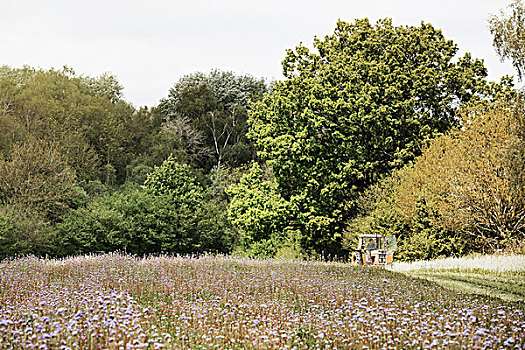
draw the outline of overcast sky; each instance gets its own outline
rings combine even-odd
[[[153,106],[168,93],[169,88],[182,76],[197,71],[209,72],[213,67],[270,79],[281,79],[281,64],[287,48],[293,48],[301,42],[310,47],[314,37],[331,34],[338,19],[351,22],[358,18],[368,17],[373,22],[380,18],[391,17],[395,25],[419,25],[422,20],[442,30],[446,38],[454,40],[458,45],[461,53],[471,52],[474,57],[484,59],[491,80],[498,80],[504,74],[515,74],[509,62],[501,63],[494,50],[487,23],[488,15],[499,13],[499,9],[508,5],[509,0],[303,0],[268,0],[260,1],[238,0],[169,0],[92,0],[86,1],[64,0],[0,0],[0,65],[19,67],[26,65],[45,68],[68,66],[80,74],[96,76],[108,71],[116,75],[123,86],[126,99],[136,106]]]

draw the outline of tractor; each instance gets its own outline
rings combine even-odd
[[[386,267],[392,265],[394,253],[397,247],[396,237],[394,235],[388,236],[373,234],[367,234],[365,235],[359,235],[359,240],[358,245],[352,256],[352,261],[354,265],[362,265],[374,267]]]

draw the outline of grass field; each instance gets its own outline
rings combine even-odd
[[[525,255],[494,255],[490,256],[480,256],[468,258],[455,258],[439,259],[431,261],[421,261],[410,263],[394,263],[393,270],[412,276],[426,279],[448,288],[466,293],[472,293],[481,294],[506,300],[518,301],[522,303],[522,308],[525,308]]]
[[[457,293],[431,282],[384,269],[357,268],[345,264],[275,260],[254,260],[226,257],[205,256],[200,258],[156,257],[142,259],[122,254],[108,254],[56,260],[25,258],[0,262],[0,347],[6,349],[140,349],[327,349],[510,348],[523,349],[525,345],[525,315],[519,303],[471,294]]]

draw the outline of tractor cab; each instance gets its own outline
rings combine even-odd
[[[356,248],[352,257],[352,262],[356,265],[364,265],[376,267],[385,267],[392,264],[393,260],[393,255],[397,247],[396,237],[394,235],[390,236],[377,235],[373,234],[368,234],[366,235],[360,235],[357,248]]]

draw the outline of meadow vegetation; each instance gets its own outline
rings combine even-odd
[[[333,262],[235,258],[226,256],[181,257],[165,256],[143,258],[122,254],[80,256],[57,260],[32,257],[4,260],[0,265],[0,347],[10,349],[94,349],[102,347],[112,349],[204,349],[217,348],[240,349],[375,349],[466,348],[471,349],[498,348],[520,349],[525,346],[525,317],[523,304],[475,295],[456,293],[427,281],[384,269],[364,268]]]

